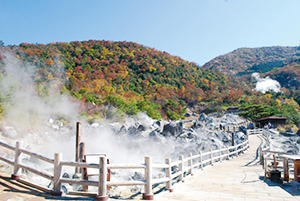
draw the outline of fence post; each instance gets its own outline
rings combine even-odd
[[[210,157],[211,161],[210,164],[213,165],[213,156],[212,149],[210,149]]]
[[[82,125],[80,122],[77,122],[76,127],[76,146],[75,161],[78,162],[80,161],[79,154],[80,156],[79,150],[79,146],[81,141]],[[75,167],[75,173],[79,173],[79,167]]]
[[[18,142],[16,142],[15,153],[14,168],[14,172],[11,176],[11,177],[13,180],[17,180],[21,178],[22,176],[19,165],[20,161],[20,156],[21,152],[19,151],[20,147],[20,143]]]
[[[179,165],[179,171],[181,171],[181,174],[179,178],[183,183],[184,181],[184,160],[183,162],[184,158],[182,154],[181,156],[180,154],[179,159],[181,162]]]
[[[172,172],[171,159],[167,158],[169,159],[165,159],[166,164],[170,165],[168,166],[170,167],[166,168],[166,177],[169,178],[169,181],[166,182],[166,189],[170,191],[168,192],[173,192],[172,183]]]
[[[193,170],[192,163],[192,153],[189,153],[188,155],[189,159],[188,163],[189,169],[190,167],[189,174],[191,174],[193,177],[193,172],[192,168]]]
[[[82,141],[79,145],[79,161],[82,162],[84,161],[85,149],[85,143],[83,142]],[[81,173],[83,173],[83,168],[80,168],[79,171]]]
[[[267,176],[267,165],[268,167],[267,162],[267,158],[268,157],[264,158],[264,167],[263,165],[264,169],[264,180],[266,180]]]
[[[100,156],[99,163],[99,173],[98,190],[98,195],[96,196],[96,200],[100,201],[104,201],[108,200],[108,196],[106,195],[107,187],[107,161],[106,156]]]
[[[62,168],[61,164],[62,158],[62,153],[55,153],[54,160],[54,175],[53,182],[54,186],[52,192],[51,190],[51,195],[57,196],[61,196],[62,195],[61,186],[61,182],[60,180],[62,176]]]
[[[241,151],[244,155],[244,148],[246,143],[242,143],[241,147]]]
[[[143,195],[143,199],[148,200],[153,200],[154,198],[152,191],[152,158],[150,157],[145,157],[145,162],[146,166],[145,173],[145,179],[146,183],[145,188],[145,193]]]
[[[200,162],[199,169],[200,167],[202,171],[203,167],[202,161],[203,161],[202,151],[199,151],[199,156],[200,154],[199,159],[199,164]]]
[[[230,158],[230,153],[228,145],[226,148],[227,148],[227,160],[231,159]]]
[[[238,154],[238,150],[237,152],[238,146],[237,144],[234,149],[235,151],[235,155],[237,158]]]
[[[219,147],[219,161],[222,162],[221,154],[222,156],[221,152],[221,149]]]
[[[288,159],[285,157],[283,157],[283,162],[284,176],[283,180],[290,182],[289,181],[289,172]]]

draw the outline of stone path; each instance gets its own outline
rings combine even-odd
[[[264,172],[258,160],[258,152],[257,150],[262,141],[257,135],[250,135],[250,149],[244,154],[229,161],[225,161],[214,165],[196,173],[192,176],[186,178],[184,183],[179,183],[174,185],[174,193],[164,192],[154,196],[156,201],[174,201],[178,200],[193,201],[199,201],[203,200],[212,201],[250,201],[254,200],[265,201],[279,201],[300,200],[299,191],[299,186],[296,181],[294,186],[284,185],[279,185],[268,180],[264,181]]]
[[[279,201],[300,200],[299,191],[299,185],[296,181],[294,186],[281,185],[268,181],[263,180],[264,173],[262,168],[258,161],[257,150],[262,141],[257,135],[250,135],[250,148],[245,154],[231,160],[222,162],[206,168],[202,171],[198,171],[192,176],[186,177],[184,183],[178,183],[174,185],[174,192],[170,193],[167,191],[154,195],[154,199],[157,201],[175,201],[179,200],[188,201],[200,201],[204,200],[211,201],[250,201],[254,200],[265,201]],[[89,198],[64,196],[58,198],[18,182],[10,180],[9,176],[0,173],[0,201],[33,201],[50,200],[54,201],[59,200],[93,200],[93,198]]]

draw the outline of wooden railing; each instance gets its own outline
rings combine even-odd
[[[272,149],[272,145],[270,141],[270,135],[272,131],[267,129],[264,129],[262,134],[266,142],[265,142],[264,146],[261,146],[259,150],[259,155],[261,164],[264,170],[264,179],[270,178],[271,179],[280,181],[282,179],[285,181],[289,182],[289,175],[292,174],[294,175],[294,180],[300,182],[299,162],[298,164],[298,162],[300,159],[299,155],[289,154],[286,152],[273,151]],[[283,173],[283,177],[282,178],[281,173]]]
[[[205,153],[200,152],[196,155],[189,154],[185,159],[184,156],[179,156],[179,160],[172,162],[170,158],[166,159],[164,164],[152,164],[152,157],[145,157],[145,162],[141,164],[133,164],[135,165],[127,164],[124,165],[120,164],[107,164],[106,156],[100,156],[98,164],[93,163],[75,162],[63,161],[62,153],[54,153],[54,160],[32,152],[22,149],[19,142],[16,142],[16,146],[14,147],[0,141],[0,146],[4,147],[15,152],[14,162],[4,157],[0,156],[0,160],[14,166],[14,170],[12,175],[12,179],[23,181],[52,194],[58,196],[62,195],[62,183],[75,184],[89,186],[98,186],[97,200],[108,200],[107,191],[107,187],[112,186],[145,185],[145,191],[143,197],[145,199],[152,200],[153,198],[152,185],[160,183],[166,183],[166,189],[172,192],[173,190],[172,186],[174,182],[183,181],[187,175],[192,175],[195,170],[203,169],[204,167],[221,161],[236,156],[249,148],[249,139],[240,144],[216,150],[211,150]],[[62,166],[71,166],[81,168],[94,168],[99,169],[99,176],[98,181],[91,181],[80,179],[71,179],[62,177]],[[145,171],[144,180],[136,181],[121,181],[119,182],[107,181],[107,173],[109,169],[141,169]],[[27,165],[22,164],[20,158],[21,154],[24,154],[51,164],[54,166],[54,170],[53,174],[27,166]],[[51,189],[38,185],[22,179],[21,169],[27,170],[27,171],[52,181],[53,183],[53,189]],[[165,177],[157,179],[153,179],[152,170],[155,168],[165,169]],[[174,166],[178,167],[178,171],[171,171]],[[82,194],[86,194],[83,191]]]

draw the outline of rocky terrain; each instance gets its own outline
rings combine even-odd
[[[91,124],[82,122],[82,141],[85,142],[86,150],[85,154],[106,154],[112,164],[137,164],[144,163],[144,156],[153,156],[153,163],[164,163],[164,158],[171,158],[173,161],[178,159],[179,154],[186,157],[188,153],[197,154],[199,150],[205,152],[212,148],[213,150],[231,145],[231,133],[223,130],[219,130],[220,124],[223,126],[234,125],[245,121],[237,115],[232,113],[207,115],[204,114],[198,115],[191,113],[185,115],[190,116],[189,120],[172,121],[168,122],[163,120],[157,121],[150,118],[145,113],[140,113],[132,118],[128,118],[123,124],[119,123],[107,123],[95,122]],[[6,125],[1,128],[0,141],[10,144],[15,147],[15,141],[20,141],[22,148],[48,157],[53,158],[54,153],[63,152],[63,160],[74,161],[75,155],[75,125],[65,125],[60,121],[50,118],[40,130],[31,131],[20,127],[14,127]],[[137,171],[112,171],[112,180],[136,180],[143,179],[142,173]],[[24,157],[21,162],[36,168],[52,172],[52,166],[31,157]],[[245,134],[239,131],[234,139],[236,143],[240,143],[246,139]],[[8,158],[13,158],[13,153],[10,151],[6,151],[1,146],[0,153]],[[46,184],[48,185],[49,181],[40,180],[29,175],[28,178],[34,180],[34,182]],[[73,175],[74,168],[69,169],[64,169],[64,172]],[[157,178],[165,173],[163,172],[155,172]]]

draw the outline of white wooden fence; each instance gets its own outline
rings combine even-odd
[[[175,181],[183,181],[185,176],[193,174],[194,170],[199,170],[208,165],[212,165],[223,160],[228,159],[244,152],[249,146],[249,139],[240,144],[216,150],[211,150],[205,153],[200,152],[196,155],[189,154],[185,159],[184,156],[179,156],[179,160],[172,162],[171,159],[166,159],[164,164],[154,164],[151,157],[145,157],[144,163],[131,165],[129,164],[121,165],[123,164],[107,164],[106,156],[101,156],[99,159],[99,164],[92,163],[76,162],[63,161],[62,153],[54,153],[54,160],[32,152],[22,149],[19,142],[17,142],[15,147],[2,142],[0,142],[0,146],[4,147],[15,152],[14,162],[4,157],[0,156],[0,160],[14,166],[14,170],[12,175],[12,179],[23,181],[52,194],[58,196],[62,195],[62,183],[76,184],[90,186],[98,186],[97,200],[108,200],[107,191],[107,186],[144,185],[145,189],[143,196],[144,199],[152,200],[153,198],[152,185],[160,183],[166,183],[166,189],[172,192],[173,190],[172,186]],[[117,182],[107,181],[107,175],[108,169],[143,169],[145,172],[144,180],[138,181],[123,181]],[[94,168],[99,169],[99,177],[98,181],[91,181],[80,179],[71,179],[62,177],[62,166],[70,166],[82,168]],[[44,171],[35,169],[21,163],[20,156],[21,154],[25,154],[48,163],[53,164],[54,169],[54,173],[53,175]],[[38,185],[22,179],[21,169],[23,169],[52,181],[54,185],[52,190]],[[165,169],[166,176],[164,178],[154,179],[152,177],[152,170],[155,168]],[[176,165],[178,168],[177,172],[171,171]]]
[[[277,179],[282,179],[285,181],[289,182],[289,176],[290,174],[294,175],[294,180],[300,181],[299,180],[299,165],[298,161],[300,160],[300,156],[299,155],[289,154],[285,152],[273,151],[272,149],[272,145],[270,141],[270,137],[271,131],[267,129],[264,129],[261,131],[266,142],[265,142],[264,146],[261,146],[259,150],[259,155],[261,164],[264,170],[264,180],[268,177],[273,180],[271,172],[278,171],[281,173],[279,174],[283,173],[283,177]]]

